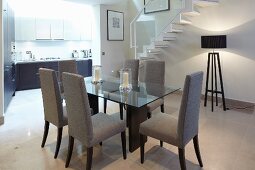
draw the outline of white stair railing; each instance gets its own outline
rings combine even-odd
[[[150,7],[151,3],[161,3],[161,0],[149,0],[144,6],[143,8],[138,14],[132,21],[130,24],[130,48],[134,48],[135,52],[135,58],[138,58],[137,54],[139,53],[143,53],[143,50],[144,46],[149,46],[153,42],[151,41],[156,41],[160,36],[169,26],[170,25],[179,18],[182,11],[184,10],[186,1],[193,1],[191,0],[171,0],[170,3],[170,10],[152,13],[145,13],[145,8]]]

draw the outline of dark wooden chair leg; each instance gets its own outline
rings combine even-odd
[[[145,144],[144,139],[144,135],[140,134],[140,152],[141,160],[141,164],[145,163],[144,162],[144,146]]]
[[[124,130],[122,133],[121,131],[121,137],[122,147],[123,155],[123,159],[126,159],[127,158],[126,147],[126,134]]]
[[[86,170],[91,170],[92,164],[93,149],[93,148],[94,147],[89,147],[91,148],[87,148],[87,159]]]
[[[161,107],[161,112],[164,113],[165,112],[164,105],[163,103],[160,107]]]
[[[160,141],[160,147],[163,147],[163,141]]]
[[[107,107],[107,99],[104,99],[104,113],[106,113]]]
[[[46,145],[45,144],[48,134],[49,126],[49,122],[47,121],[45,121],[44,132],[43,138],[41,146],[42,148]]]
[[[148,119],[152,118],[151,117],[151,112],[148,112],[147,115]]]
[[[121,104],[119,104],[120,114],[120,119],[123,120],[123,105]]]
[[[202,159],[201,158],[199,146],[198,135],[196,135],[193,139],[194,146],[196,154],[200,167],[203,167]]]
[[[67,168],[69,165],[71,159],[73,148],[74,142],[74,138],[71,136],[69,136],[68,152],[68,154],[67,155],[65,167]]]
[[[178,148],[179,155],[179,159],[181,168],[181,170],[186,170],[186,166],[185,153],[185,149],[183,148],[184,149]]]
[[[59,128],[58,129],[57,142],[55,152],[54,158],[56,159],[58,155],[61,143],[62,135],[62,133],[63,127]]]

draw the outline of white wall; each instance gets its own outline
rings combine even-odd
[[[88,50],[92,48],[91,43],[91,41],[31,41],[27,42],[16,42],[16,50],[15,48],[16,54],[16,58],[19,59],[19,58],[25,60],[26,58],[26,51],[31,51],[33,55],[35,55],[36,59],[53,57],[66,58],[71,58],[73,50],[77,50],[80,54],[79,56],[82,56],[81,50]],[[21,57],[19,56],[22,55]]]
[[[101,34],[100,32],[101,28],[100,17],[101,17],[100,13],[101,8],[100,5],[94,5],[93,7],[93,11],[92,28],[92,43],[93,61],[93,65],[101,65]]]
[[[231,0],[231,2],[227,0],[220,0],[220,5],[211,7],[199,8],[202,15],[194,17],[189,17],[193,24],[189,26],[184,26],[184,32],[178,35],[177,41],[171,42],[169,48],[163,50],[163,58],[166,62],[166,83],[182,87],[184,80],[186,74],[198,70],[203,70],[206,74],[207,54],[210,50],[202,49],[200,47],[200,39],[201,35],[227,34],[228,48],[226,49],[220,50],[222,68],[225,94],[226,98],[234,99],[249,102],[255,103],[255,50],[254,46],[255,42],[255,17],[254,13],[255,9],[255,0]],[[132,0],[136,3],[144,3],[139,0]],[[205,74],[204,76],[204,88],[205,86]]]
[[[101,22],[101,52],[105,52],[105,55],[101,55],[101,61],[103,73],[106,75],[112,75],[112,71],[116,71],[120,69],[122,66],[125,59],[128,58],[129,54],[129,20],[128,13],[129,15],[128,8],[128,2],[124,1],[122,3],[115,5],[101,5],[101,18],[100,16]],[[124,12],[124,41],[108,41],[107,38],[107,10],[113,10],[117,11]]]
[[[201,35],[227,34],[227,44],[228,48],[221,50],[220,54],[223,73],[225,96],[228,98],[255,103],[255,58],[254,54],[255,50],[254,47],[255,41],[254,37],[255,23],[254,9],[255,11],[255,2],[251,0],[232,0],[231,3],[227,0],[221,0],[219,5],[200,9],[201,15],[196,17],[190,18],[193,24],[189,26],[185,27],[184,33],[178,37],[178,41],[173,43],[165,52],[165,59],[167,62],[167,82],[170,83],[174,82],[174,84],[181,85],[184,78],[185,74],[197,70],[201,70],[206,71],[207,52],[211,50],[204,50],[200,48],[200,39]]]

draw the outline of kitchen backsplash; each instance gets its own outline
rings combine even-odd
[[[85,53],[91,49],[91,42],[89,41],[45,41],[40,41],[20,42],[15,42],[15,55],[14,57],[16,61],[27,60],[28,60],[32,57],[33,59],[38,60],[48,58],[58,58],[63,59],[68,58],[72,58],[74,50],[78,51],[77,52],[75,56],[81,58],[85,57],[84,56],[84,50],[86,51]],[[27,54],[28,51],[31,51],[31,54]]]

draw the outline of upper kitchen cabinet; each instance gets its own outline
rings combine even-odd
[[[37,39],[35,37],[35,18],[31,17],[15,17],[15,40],[18,41],[29,41]]]
[[[85,22],[81,24],[80,27],[80,36],[81,40],[92,40],[92,24],[89,22],[85,23],[87,22]]]
[[[50,39],[59,40],[63,40],[64,38],[64,24],[63,19],[50,19],[36,18],[36,40],[52,40]]]
[[[80,40],[85,41],[92,40],[92,27],[91,22],[81,22],[81,21],[77,19],[78,20],[72,19],[65,19],[64,24],[64,39],[67,40]]]
[[[40,40],[51,39],[51,25],[49,20],[47,19],[40,19],[36,18],[36,40]]]
[[[16,17],[15,20],[15,40],[17,41],[21,41],[44,40],[67,40],[74,41],[72,40],[83,41],[88,41],[92,40],[92,26],[91,22],[81,22],[80,20],[72,18],[68,18],[64,20],[62,19],[51,19],[45,18],[25,17]]]
[[[64,24],[64,39],[67,40],[80,40],[80,33],[79,24],[76,24],[78,23],[74,20],[70,19],[65,19]]]
[[[60,40],[64,40],[64,20],[62,19],[51,19],[51,39]]]

